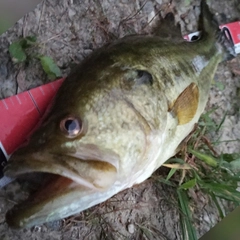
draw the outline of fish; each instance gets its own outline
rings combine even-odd
[[[125,36],[96,50],[85,59],[64,81],[50,107],[47,111],[39,126],[30,136],[27,142],[13,153],[4,170],[5,176],[17,178],[25,174],[38,173],[45,173],[51,176],[51,180],[28,199],[16,205],[6,213],[6,221],[11,228],[23,228],[68,217],[107,200],[117,193],[144,181],[166,161],[177,153],[178,147],[184,139],[193,129],[206,105],[212,80],[219,63],[235,57],[234,51],[228,39],[219,29],[218,25],[205,0],[200,3],[199,27],[201,31],[201,38],[193,42],[187,42],[182,38],[180,25],[175,23],[173,13],[168,13],[161,23],[159,28],[154,29],[153,34]]]

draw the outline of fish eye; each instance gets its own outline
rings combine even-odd
[[[192,36],[190,41],[194,41],[199,40],[200,37],[196,35],[195,35],[193,36]]]
[[[60,124],[60,128],[62,132],[63,132],[65,136],[69,138],[73,138],[77,136],[81,133],[82,127],[81,121],[78,118],[74,117],[68,117],[62,120],[61,120]]]

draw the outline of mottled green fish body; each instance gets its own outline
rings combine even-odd
[[[17,150],[11,157],[5,171],[6,175],[15,177],[21,174],[36,172],[45,172],[56,175],[53,180],[46,188],[39,191],[33,199],[14,207],[7,215],[7,222],[14,227],[23,227],[63,218],[79,212],[104,201],[120,191],[130,187],[145,180],[168,159],[175,154],[178,146],[185,137],[190,133],[205,107],[208,97],[211,81],[219,63],[233,54],[232,50],[218,29],[218,25],[214,20],[204,0],[201,4],[200,26],[202,30],[201,40],[189,43],[182,39],[179,27],[173,24],[174,20],[172,14],[168,14],[162,23],[162,27],[153,36],[129,36],[101,48],[97,50],[83,61],[76,70],[69,75],[61,87],[50,110],[40,126],[31,136],[28,145]]]

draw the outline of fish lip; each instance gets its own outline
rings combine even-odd
[[[21,202],[16,204],[6,215],[6,221],[10,227],[15,228],[30,227],[34,225],[63,218],[86,209],[88,206],[83,209],[82,210],[80,204],[77,208],[79,211],[72,212],[71,206],[73,201],[76,206],[78,200],[81,204],[81,199],[76,199],[76,196],[81,196],[84,198],[94,193],[103,193],[108,189],[102,189],[96,186],[92,183],[80,177],[73,169],[69,169],[65,166],[60,165],[59,162],[43,161],[43,159],[35,153],[28,154],[28,158],[17,153],[13,154],[5,168],[4,171],[7,176],[16,178],[22,175],[34,173],[46,173],[50,175],[55,175],[64,181],[66,181],[66,184],[60,186],[56,189],[51,190],[51,184],[54,185],[54,183],[48,182],[37,189],[35,193],[30,193],[29,197]],[[58,154],[49,154],[49,157],[56,156]],[[42,197],[36,199],[35,195]],[[64,207],[62,202],[66,205]],[[86,201],[83,205],[86,205]],[[69,210],[67,210],[69,204]]]
[[[13,177],[14,178],[26,173],[38,172],[42,172],[59,175],[68,178],[77,183],[85,187],[96,190],[101,191],[109,187],[113,182],[118,172],[119,168],[120,157],[118,154],[111,150],[99,147],[94,144],[84,144],[82,143],[78,145],[78,151],[69,151],[63,144],[59,152],[53,151],[48,151],[48,149],[39,149],[33,148],[29,145],[19,148],[10,158],[4,170],[4,174],[9,177]],[[87,175],[81,168],[85,169],[91,169]],[[102,174],[106,175],[102,178],[100,175]],[[102,164],[100,168],[98,164]],[[105,169],[101,169],[103,166]]]
[[[34,161],[24,159],[23,161],[21,158],[16,161],[15,162],[16,159],[12,160],[14,161],[9,161],[4,170],[4,174],[9,177],[16,178],[21,175],[28,173],[41,172],[45,173],[54,174],[70,179],[78,184],[86,187],[89,188],[97,190],[99,188],[97,188],[91,183],[83,178],[80,177],[74,170],[66,168],[58,163],[48,163],[40,161]]]
[[[59,161],[45,161],[48,156],[50,159],[57,158],[60,154],[48,153],[32,153],[27,156],[23,158],[22,155],[18,156],[17,151],[11,157],[4,169],[4,174],[9,177],[16,178],[22,175],[30,173],[35,173],[39,172],[58,175],[69,179],[78,184],[87,188],[99,191],[105,190],[108,187],[100,187],[89,181],[80,176],[80,174],[72,167],[65,162]],[[108,162],[98,158],[97,160],[93,159],[85,159],[79,158],[79,156],[75,154],[65,153],[64,155],[60,155],[62,157],[70,157],[78,161],[87,162],[97,161],[102,162]],[[46,157],[41,157],[45,155]],[[116,164],[114,166],[116,169]],[[117,173],[117,168],[116,171]]]

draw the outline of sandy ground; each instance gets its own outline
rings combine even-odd
[[[45,83],[49,81],[37,60],[32,60],[27,64],[13,65],[8,52],[8,45],[21,37],[32,35],[37,36],[39,44],[34,51],[39,54],[51,56],[62,70],[64,77],[68,74],[72,66],[78,63],[95,49],[110,41],[128,34],[147,32],[151,26],[149,22],[159,10],[163,15],[173,8],[177,20],[181,23],[183,34],[196,31],[196,27],[199,11],[199,1],[186,0],[182,1],[175,0],[171,2],[166,0],[146,1],[130,1],[122,0],[117,2],[109,0],[94,1],[54,0],[45,0],[32,11],[19,20],[15,26],[0,36],[0,98],[4,98]],[[161,184],[152,178],[139,185],[118,194],[106,202],[99,205],[70,218],[17,231],[9,228],[4,220],[5,212],[12,207],[14,203],[19,201],[27,196],[27,192],[19,183],[15,182],[0,190],[0,238],[5,240],[12,239],[102,239],[181,239],[176,193],[171,187]],[[240,77],[239,57],[231,62],[220,64],[214,81],[221,84],[213,84],[207,108],[218,107],[212,116],[218,122],[226,113],[226,118],[222,130],[218,133],[222,143],[218,146],[220,152],[240,152],[240,141],[228,141],[238,139],[240,134],[239,106],[238,101],[239,97]],[[200,192],[195,192],[198,202],[191,206],[194,214],[194,223],[200,237],[219,221],[219,217],[208,198]],[[207,1],[221,24],[237,20],[240,11],[237,7],[237,1],[228,1],[220,2],[216,0]],[[155,176],[161,174],[157,172]]]

